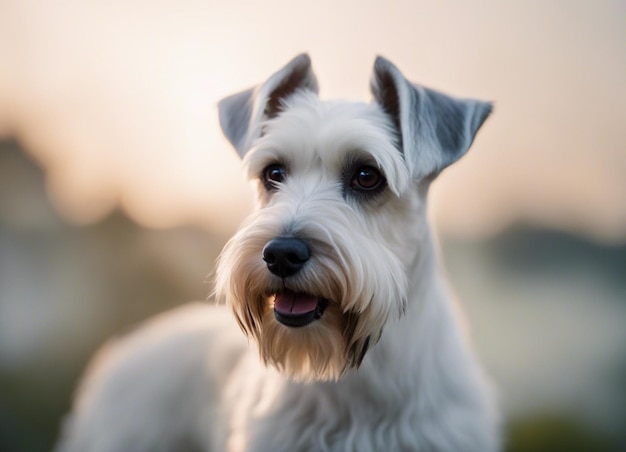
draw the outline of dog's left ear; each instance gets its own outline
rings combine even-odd
[[[409,82],[393,64],[382,57],[377,57],[370,86],[375,100],[392,119],[398,131],[405,160],[414,179],[419,180],[426,176],[435,176],[446,167],[454,162],[467,152],[478,130],[493,109],[491,103],[468,99],[458,99]]]
[[[317,80],[312,70],[310,57],[306,54],[301,54],[293,59],[285,66],[260,85],[225,98],[218,103],[219,119],[224,134],[234,147],[241,158],[244,156],[254,139],[259,137],[261,133],[261,122],[265,119],[274,117],[280,113],[284,100],[299,90],[307,90],[317,93],[318,87]]]

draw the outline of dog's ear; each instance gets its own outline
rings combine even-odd
[[[405,160],[413,177],[419,179],[428,176],[434,176],[461,157],[469,148],[478,130],[493,109],[491,103],[468,99],[457,99],[433,90],[409,82],[393,64],[382,57],[377,57],[370,86],[375,100],[391,118],[398,131]]]
[[[308,90],[317,93],[318,87],[317,80],[312,70],[310,57],[306,54],[302,54],[296,57],[262,84],[244,91],[225,98],[218,103],[219,119],[224,134],[234,147],[239,155],[243,157],[247,151],[252,141],[260,135],[260,124],[265,119],[274,117],[282,110],[283,100],[299,90]]]

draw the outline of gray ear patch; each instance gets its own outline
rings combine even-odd
[[[223,133],[240,155],[243,156],[243,152],[252,114],[254,87],[247,90],[230,96],[220,101],[218,105],[219,118]]]
[[[219,119],[224,134],[236,150],[240,157],[244,156],[252,142],[260,133],[260,124],[264,119],[273,118],[280,112],[284,100],[299,90],[308,90],[317,93],[318,89],[317,80],[312,70],[311,61],[308,55],[302,54],[293,59],[281,69],[275,73],[265,82],[257,86],[225,98],[218,103]]]
[[[396,126],[401,137],[402,149],[408,166],[414,178],[419,179],[431,175],[435,175],[454,162],[467,152],[477,132],[492,110],[491,103],[468,99],[459,99],[407,81],[397,68],[391,62],[379,56],[375,62],[371,85],[371,89],[375,100],[390,117]]]

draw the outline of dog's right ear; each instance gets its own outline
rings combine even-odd
[[[280,113],[285,99],[299,90],[308,90],[317,93],[318,87],[317,80],[312,70],[310,57],[306,54],[302,54],[296,57],[262,84],[244,91],[225,98],[218,103],[219,119],[224,134],[236,150],[240,157],[243,157],[249,148],[253,140],[259,137],[261,133],[261,122],[265,119],[273,118]]]

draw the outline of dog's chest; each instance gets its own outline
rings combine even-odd
[[[284,385],[284,392],[275,391],[270,410],[258,409],[261,405],[250,407],[245,416],[249,419],[240,439],[233,444],[233,449],[259,452],[276,451],[344,451],[415,450],[420,441],[417,425],[416,405],[406,398],[400,400],[384,399],[379,391],[365,385],[322,383],[309,385]]]

